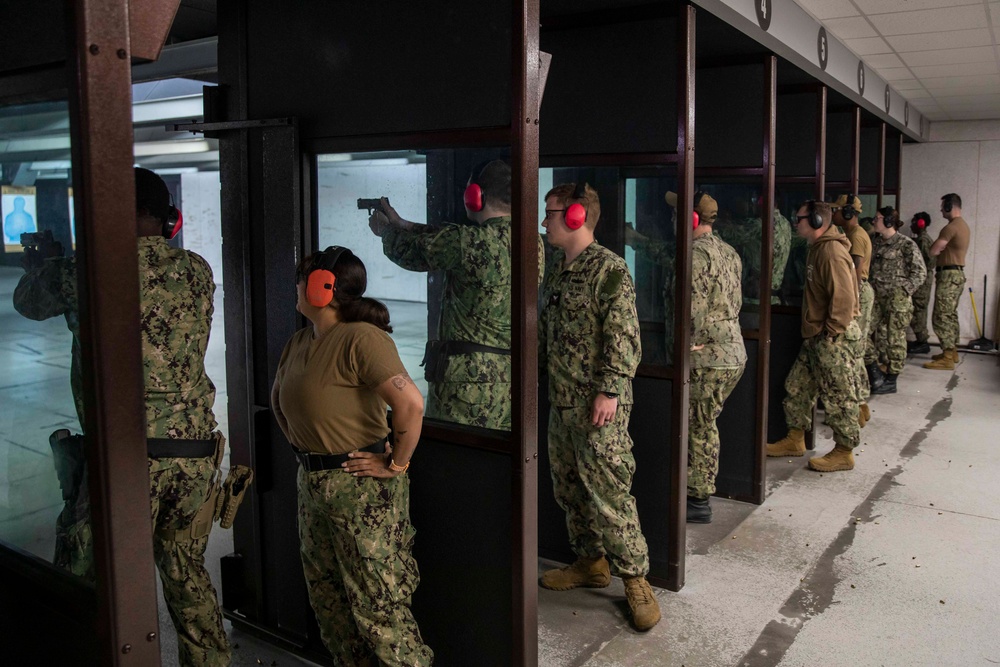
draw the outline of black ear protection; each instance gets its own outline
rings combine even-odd
[[[694,199],[693,208],[696,209],[706,194],[704,191],[697,191],[694,195]],[[700,214],[695,209],[692,214],[692,221],[693,229],[697,229],[700,223]]]
[[[808,223],[812,229],[820,229],[823,225],[823,218],[816,209],[816,200],[809,200],[806,202],[808,215]],[[851,207],[852,213],[853,211],[853,207]]]
[[[859,212],[854,209],[855,194],[848,194],[846,204],[840,208],[842,217],[845,221],[853,219],[857,214]]]
[[[942,212],[949,213],[953,210],[954,206],[954,201],[953,194],[949,193],[942,197],[942,203],[941,208]]]
[[[183,217],[180,210],[173,205],[171,197],[171,202],[167,209],[162,228],[162,234],[167,240],[171,240],[177,236],[181,229],[183,224]]]
[[[566,225],[570,230],[576,230],[580,228],[585,224],[587,217],[587,211],[583,204],[576,202],[571,205],[566,209],[564,217]],[[576,183],[576,187],[573,194],[573,199],[579,200],[586,198],[586,182]]]
[[[330,304],[334,297],[336,280],[333,270],[339,258],[347,249],[343,247],[330,246],[317,256],[307,277],[306,294],[307,302],[314,307],[321,308]]]
[[[485,194],[478,180],[481,176],[482,172],[485,168],[493,160],[488,160],[480,163],[475,166],[472,171],[469,183],[466,188],[463,196],[464,204],[470,211],[477,212],[482,210],[485,206]]]

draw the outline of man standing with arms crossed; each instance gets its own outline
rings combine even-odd
[[[932,361],[924,364],[924,368],[939,370],[953,370],[958,360],[957,349],[960,331],[957,311],[960,297],[965,288],[966,282],[964,271],[965,260],[970,238],[970,230],[962,215],[962,201],[959,195],[951,192],[941,197],[941,214],[948,221],[929,251],[937,259],[934,306],[932,317],[932,326],[940,341],[942,352],[932,357]]]
[[[856,381],[857,346],[860,339],[857,317],[859,309],[856,276],[849,249],[850,243],[831,223],[831,204],[809,201],[800,206],[796,215],[796,233],[808,243],[801,332],[803,339],[801,350],[786,380],[785,416],[789,431],[785,438],[767,445],[767,456],[801,456],[805,454],[804,432],[813,426],[813,411],[817,398],[822,398],[826,412],[826,422],[833,429],[835,448],[824,456],[810,459],[809,467],[822,473],[854,468],[853,450],[860,442],[859,411]]]
[[[630,492],[635,465],[628,427],[632,404],[632,380],[641,357],[639,324],[635,304],[635,289],[624,259],[595,242],[594,229],[601,215],[598,193],[586,183],[557,185],[545,196],[546,216],[542,223],[549,241],[556,249],[544,285],[539,326],[539,366],[549,377],[550,414],[548,428],[548,444],[555,498],[565,513],[571,546],[578,559],[570,566],[545,572],[539,582],[545,588],[562,591],[578,587],[604,588],[610,584],[612,571],[622,577],[635,628],[644,632],[657,624],[661,617],[658,604],[646,577],[649,570],[648,548],[640,528],[635,499]]]

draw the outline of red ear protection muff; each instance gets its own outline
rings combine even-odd
[[[346,248],[331,246],[318,255],[308,276],[306,288],[306,299],[309,304],[318,308],[325,307],[331,303],[334,297],[336,280],[333,270],[337,261]]]
[[[572,204],[566,209],[564,217],[566,226],[571,230],[577,230],[584,226],[587,218],[587,211],[583,204],[577,202]],[[573,199],[583,199],[586,195],[586,183],[582,182],[577,185],[573,195]]]
[[[914,224],[918,229],[922,230],[926,228],[926,221],[922,218],[917,218],[914,220]]]
[[[697,229],[698,225],[699,227],[700,218],[699,214],[695,211],[692,214],[693,229]]]
[[[476,165],[471,172],[469,182],[463,194],[463,199],[465,207],[471,211],[478,212],[482,210],[485,206],[485,195],[481,186],[477,181],[481,176],[483,170],[493,160],[487,160]]]
[[[167,215],[163,224],[162,235],[168,240],[175,238],[181,229],[183,224],[183,217],[180,210],[171,204],[168,208]]]

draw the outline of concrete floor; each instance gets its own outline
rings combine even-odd
[[[760,507],[713,498],[714,524],[688,527],[687,585],[679,592],[657,591],[665,619],[649,633],[639,635],[627,625],[621,581],[604,590],[539,591],[539,656],[544,667],[737,666],[955,666],[1000,664],[1000,582],[994,573],[1000,558],[1000,486],[995,482],[1000,463],[996,431],[1000,409],[1000,373],[995,356],[965,354],[955,372],[929,371],[918,367],[926,358],[911,359],[900,381],[899,394],[872,398],[873,420],[864,430],[856,467],[852,472],[820,474],[805,469],[805,459],[769,459],[768,500]],[[0,440],[0,538],[47,558],[52,556],[52,526],[61,503],[45,437],[57,426],[76,426],[68,387],[69,335],[62,320],[31,324],[8,307],[19,270],[0,268]],[[423,308],[393,303],[391,307],[401,357],[416,378],[422,347]],[[235,666],[311,664],[238,631],[231,631]],[[221,317],[216,318],[207,369],[219,388],[216,411],[224,429],[226,395]],[[232,551],[232,531],[214,530],[205,559],[218,587],[220,558]],[[164,666],[176,665],[176,638],[161,598],[160,616]],[[832,447],[829,429],[820,425],[816,444],[820,455]]]

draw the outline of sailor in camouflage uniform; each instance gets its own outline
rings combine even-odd
[[[822,398],[826,412],[826,422],[832,429],[836,447],[826,455],[810,459],[808,467],[823,472],[854,469],[853,450],[860,442],[859,411],[855,364],[860,333],[856,319],[859,309],[857,283],[848,239],[835,227],[831,226],[832,214],[830,203],[809,201],[800,207],[796,216],[796,232],[809,243],[802,313],[802,347],[785,383],[784,411],[789,430],[785,438],[767,445],[767,455],[777,457],[805,455],[804,432],[812,428],[814,407],[818,398]]]
[[[933,241],[927,231],[931,223],[931,216],[926,212],[920,212],[913,216],[911,223],[911,230],[914,239],[921,253],[926,271],[926,279],[912,295],[913,313],[910,324],[916,340],[908,345],[908,352],[918,354],[930,353],[927,311],[934,282],[936,259],[930,252]]]
[[[217,470],[216,457],[201,450],[218,453],[213,410],[216,389],[203,368],[214,308],[215,285],[209,264],[195,253],[170,247],[163,235],[170,206],[167,185],[152,171],[136,168],[135,172],[140,290],[142,355],[144,371],[150,490],[154,554],[170,615],[178,634],[181,665],[229,666],[231,653],[214,589],[203,562],[208,536],[193,538],[183,536],[211,492]],[[14,298],[15,307],[23,316],[39,320],[66,314],[75,338],[74,351],[78,350],[78,304],[75,259],[57,258],[26,274],[18,284]],[[88,511],[82,511],[74,529],[81,558],[92,561]],[[73,362],[73,387],[81,387],[79,359]],[[76,563],[75,568],[86,571],[93,566]],[[186,449],[198,455],[188,456],[175,454]],[[171,455],[156,456],[158,450]]]
[[[874,248],[870,280],[875,293],[875,300],[872,318],[872,348],[876,357],[873,361],[886,365],[885,381],[872,393],[879,394],[896,393],[898,376],[905,364],[906,354],[906,328],[911,319],[912,309],[911,296],[926,279],[926,268],[915,241],[897,232],[902,223],[893,207],[886,207],[879,210],[875,218],[874,228],[879,236]]]
[[[750,304],[759,304],[760,279],[762,252],[762,219],[754,216],[737,225],[727,224],[715,233],[736,250],[743,263],[741,282],[742,282],[744,302]],[[772,220],[773,232],[772,240],[773,248],[771,280],[771,304],[781,304],[780,295],[792,242],[791,224],[775,207]]]
[[[632,403],[632,380],[641,356],[639,327],[635,304],[635,290],[625,260],[594,241],[594,229],[600,217],[598,193],[586,184],[562,184],[550,190],[545,197],[546,215],[543,223],[548,240],[556,249],[543,291],[543,307],[539,324],[539,364],[549,378],[550,414],[548,427],[549,451],[555,498],[566,514],[571,546],[578,560],[569,566],[544,573],[540,585],[553,590],[609,586],[611,573],[622,576],[636,629],[650,630],[660,619],[659,606],[645,577],[649,570],[647,545],[640,528],[635,500],[630,491],[635,466],[628,426]]]
[[[372,231],[382,238],[384,255],[403,269],[422,272],[440,270],[445,272],[443,300],[437,340],[429,342],[424,361],[429,388],[427,416],[455,423],[505,430],[511,427],[511,211],[510,166],[502,160],[493,160],[474,168],[468,184],[480,188],[482,205],[478,210],[466,206],[466,214],[472,225],[449,224],[436,228],[403,220],[385,199],[369,221]],[[538,237],[539,282],[544,264],[544,246]]]
[[[710,523],[712,516],[709,498],[714,492],[719,463],[720,441],[716,420],[721,413],[724,403],[742,377],[747,358],[739,321],[739,313],[742,305],[740,277],[742,272],[742,261],[733,248],[713,232],[714,217],[701,217],[693,233],[692,256],[692,278],[689,422],[687,503],[687,522]]]

